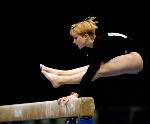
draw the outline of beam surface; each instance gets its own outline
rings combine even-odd
[[[60,118],[72,117],[83,116],[93,116],[95,111],[95,107],[94,100],[92,97],[79,97],[81,98],[76,98],[70,99],[66,105],[62,102],[58,106],[57,100],[50,101],[46,101],[29,103],[18,104],[8,105],[4,105],[0,106],[0,122],[18,121],[33,120],[41,119]]]

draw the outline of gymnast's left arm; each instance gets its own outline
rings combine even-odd
[[[130,52],[130,53],[123,55],[118,56],[113,58],[109,61],[105,63],[102,63],[99,68],[96,72],[94,76],[91,81],[93,81],[101,77],[108,77],[120,75],[125,74],[137,74],[141,71],[143,70],[143,60],[140,54],[136,52]],[[70,96],[68,97],[63,97],[59,99],[59,103],[63,98],[63,102],[64,100],[66,104],[67,102],[70,98],[74,97],[74,96],[71,95],[71,97]],[[80,92],[78,93],[81,89],[79,88],[80,89],[76,92],[75,90],[75,93],[77,94],[74,94],[77,98],[80,94]],[[81,84],[83,85],[85,84]],[[82,87],[84,86],[80,86]]]
[[[57,100],[57,101],[59,105],[62,100],[66,105],[68,101],[68,100],[72,98],[78,98],[79,97],[78,93],[72,92],[71,95],[63,97],[62,97]]]

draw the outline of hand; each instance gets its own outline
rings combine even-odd
[[[64,97],[62,97],[57,100],[57,101],[59,105],[61,101],[63,101],[65,105],[66,105],[69,100],[69,99],[74,98],[78,98],[79,95],[77,93],[73,92],[72,91],[71,95]]]

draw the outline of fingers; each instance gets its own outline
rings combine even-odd
[[[62,103],[60,102],[63,101],[64,98],[62,98],[64,97],[60,98],[57,100],[58,104]]]
[[[70,98],[69,96],[65,97],[59,98],[57,101],[59,105],[61,102],[64,102],[65,106],[66,105]]]
[[[68,96],[64,101],[65,106],[68,102],[70,98]]]
[[[70,95],[66,97],[62,97],[57,100],[58,104],[61,104],[59,103],[64,102],[65,105],[68,103],[69,99],[74,98],[78,98],[78,95]],[[74,92],[74,94],[75,94],[75,93]],[[76,92],[76,94],[77,94],[77,93]]]
[[[61,101],[61,98],[60,97],[57,101],[59,105]]]

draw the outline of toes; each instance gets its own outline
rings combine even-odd
[[[43,69],[43,65],[41,63],[40,65],[40,69],[42,70]]]
[[[46,71],[42,70],[41,73],[49,80],[50,80],[49,77],[49,76]]]
[[[40,65],[40,69],[46,71],[50,73],[50,72],[49,68],[41,64]]]

